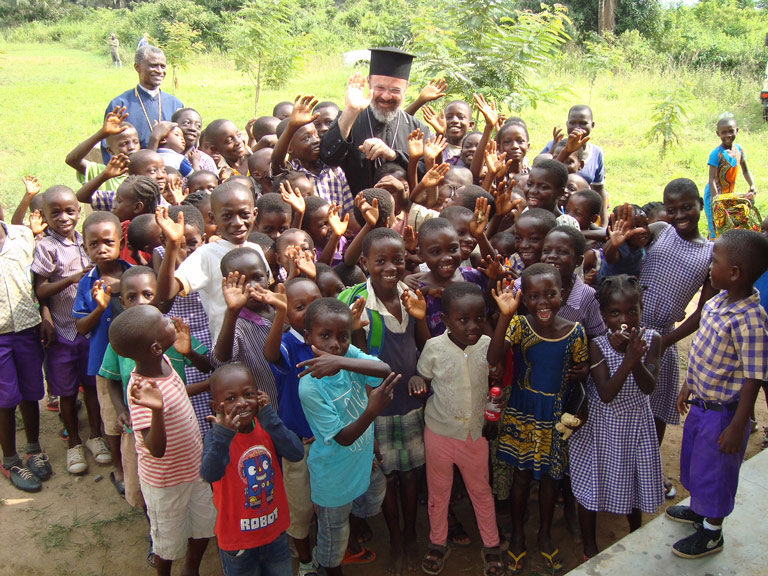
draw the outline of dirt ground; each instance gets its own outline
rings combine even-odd
[[[59,437],[60,423],[56,414],[45,410],[41,402],[41,442],[49,454],[55,473],[38,494],[29,494],[15,490],[6,480],[0,481],[0,540],[7,549],[0,556],[0,575],[90,576],[120,574],[149,575],[155,572],[146,564],[148,526],[141,513],[132,509],[118,496],[109,479],[110,466],[99,466],[89,458],[90,472],[79,478],[67,473],[65,467],[66,444]],[[470,548],[454,548],[446,566],[446,574],[481,574],[480,541],[469,500],[465,499],[456,504],[456,512],[474,542]],[[375,537],[368,545],[379,556],[373,564],[344,568],[347,575],[383,576],[388,546],[384,518],[380,515],[370,521]],[[567,572],[582,562],[582,548],[568,535],[562,511],[557,509],[552,534],[560,548]],[[679,477],[679,451],[683,427],[669,427],[662,449],[662,459],[667,475],[675,479]],[[604,514],[598,519],[598,540],[600,548],[604,549],[628,533],[626,518]],[[536,506],[530,506],[531,513],[527,537],[530,551],[526,565],[528,575],[542,575],[549,573],[535,551],[535,533],[538,522]],[[762,393],[757,402],[757,418],[761,428],[750,438],[747,459],[759,451],[763,435],[762,426],[768,425],[768,411]],[[222,575],[215,543],[211,543],[204,558],[201,575]],[[426,548],[428,531],[426,505],[419,509],[417,529],[422,550]],[[678,494],[671,504],[688,496],[686,491],[676,482]],[[18,434],[19,448],[23,448],[24,435],[21,429]],[[684,363],[687,353],[687,341],[680,349]],[[176,565],[173,574],[179,574],[181,565]],[[643,522],[652,519],[647,514]]]

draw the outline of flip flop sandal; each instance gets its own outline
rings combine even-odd
[[[509,548],[506,553],[507,555],[507,564],[509,572],[513,574],[521,573],[524,568],[524,559],[527,555],[527,551],[523,550],[519,555],[515,555]]]
[[[541,551],[538,553],[544,558],[546,567],[553,571],[557,571],[563,568],[563,564],[561,559],[559,557],[559,550],[557,547],[552,553],[548,553]]]
[[[484,576],[504,576],[505,572],[505,567],[502,561],[499,548],[495,547],[493,548],[483,548],[481,551],[481,557],[483,561],[484,571]]]
[[[448,539],[451,544],[460,547],[469,547],[471,544],[471,540],[461,524],[457,519],[455,524],[449,525],[448,532]]]
[[[430,544],[426,554],[423,558],[421,564],[421,568],[424,573],[432,576],[436,576],[440,574],[444,568],[445,562],[450,555],[451,550],[449,547]]]
[[[676,489],[670,478],[665,478],[663,484],[666,499],[672,499],[676,497],[677,493]]]
[[[368,564],[373,562],[376,558],[375,552],[363,547],[359,553],[353,554],[347,551],[342,562],[341,566],[356,564]]]

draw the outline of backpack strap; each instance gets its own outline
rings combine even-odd
[[[366,309],[369,322],[367,339],[368,353],[374,356],[378,356],[384,344],[385,337],[384,322],[380,313],[374,310]],[[364,282],[355,286],[349,288],[343,291],[339,294],[338,299],[350,306],[361,297],[368,298],[367,283]]]

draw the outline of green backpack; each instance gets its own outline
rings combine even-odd
[[[384,322],[379,312],[369,309],[365,309],[368,315],[369,325],[367,340],[368,354],[375,356],[379,356],[384,343],[385,337]],[[346,289],[339,294],[338,299],[350,306],[358,299],[362,297],[368,299],[367,283],[364,282],[355,286]]]

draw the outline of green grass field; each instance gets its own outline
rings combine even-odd
[[[761,161],[768,126],[763,122],[759,98],[759,82],[752,79],[736,79],[715,73],[680,72],[663,76],[642,72],[597,78],[594,86],[572,74],[557,72],[573,84],[573,89],[554,104],[541,104],[536,110],[511,111],[527,120],[531,137],[531,159],[545,145],[555,124],[563,126],[570,105],[589,102],[596,115],[592,141],[604,148],[607,168],[607,185],[613,204],[620,201],[642,203],[660,198],[663,187],[672,178],[688,176],[704,188],[708,173],[706,163],[710,151],[720,143],[713,128],[720,113],[733,112],[742,127],[737,140],[746,150],[759,193],[757,203],[763,214],[768,213],[768,168]],[[0,82],[5,100],[0,118],[0,200],[8,218],[23,191],[21,176],[34,173],[46,187],[57,183],[77,187],[75,173],[63,163],[69,149],[99,128],[107,102],[137,82],[130,61],[121,69],[112,69],[108,55],[101,56],[56,44],[0,44]],[[253,116],[253,86],[219,55],[199,57],[187,70],[180,72],[180,86],[175,92],[185,104],[198,108],[206,122],[224,116],[243,126]],[[351,70],[343,68],[340,56],[324,56],[309,62],[302,73],[289,81],[284,89],[263,91],[258,114],[269,113],[275,103],[305,92],[343,104],[345,82]],[[687,100],[688,120],[681,133],[681,146],[659,160],[659,145],[646,141],[653,104],[660,92],[674,87],[693,95]],[[172,89],[170,71],[164,87]],[[743,178],[739,188],[747,191]]]

